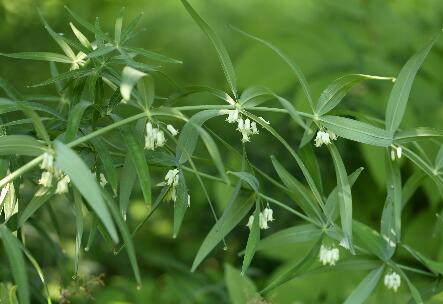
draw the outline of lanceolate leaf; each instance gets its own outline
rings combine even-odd
[[[66,173],[93,210],[103,223],[111,237],[116,243],[118,240],[118,235],[108,209],[103,199],[99,185],[88,168],[79,156],[71,149],[60,142],[56,141],[55,140],[54,145],[56,152],[56,166]]]
[[[386,161],[385,161],[387,173],[387,195],[389,200],[392,200],[393,203],[394,221],[393,225],[397,241],[400,241],[401,237],[401,222],[402,200],[402,187],[400,170],[398,162],[389,159],[389,154],[387,151],[386,156]]]
[[[420,140],[424,140],[436,137],[443,137],[443,130],[439,130],[430,128],[416,128],[418,129],[397,132],[394,137],[394,143],[397,144],[402,144],[416,141]]]
[[[82,209],[83,203],[80,194],[76,188],[73,189],[74,203],[74,208],[76,227],[76,236],[75,257],[74,272],[76,276],[78,272],[79,263],[81,248],[83,233],[84,224],[83,221],[83,214]]]
[[[341,157],[339,152],[335,145],[332,144],[328,146],[333,160],[336,173],[337,181],[337,196],[340,208],[341,225],[344,234],[350,246],[351,253],[353,252],[352,233],[352,199],[351,188],[349,182],[347,173]]]
[[[81,101],[73,107],[69,114],[65,136],[65,142],[69,142],[75,139],[76,134],[80,125],[83,115],[87,108],[92,105],[90,102],[86,101]]]
[[[400,125],[406,108],[412,86],[416,75],[419,69],[433,45],[437,40],[440,33],[438,33],[424,46],[425,47],[407,61],[401,70],[398,76],[390,94],[386,110],[386,129],[392,136]]]
[[[180,229],[186,212],[188,208],[188,196],[186,183],[184,174],[180,170],[179,174],[179,179],[178,184],[176,187],[176,199],[174,203],[174,215],[173,234],[173,238],[176,238],[178,234]]]
[[[123,168],[121,169],[120,178],[119,202],[120,211],[124,220],[126,220],[126,215],[128,207],[130,196],[136,180],[137,175],[136,171],[135,166],[129,154],[127,154],[124,160]]]
[[[432,260],[426,257],[422,254],[419,252],[406,245],[402,245],[402,247],[406,249],[416,260],[423,264],[430,270],[434,273],[436,274],[443,275],[443,263]]]
[[[204,259],[225,236],[244,218],[251,208],[254,202],[254,201],[251,197],[246,200],[241,202],[237,201],[238,193],[240,189],[240,183],[238,183],[222,216],[216,223],[210,231],[203,242],[199,249],[195,258],[192,266],[191,271],[195,271],[195,270],[200,264]]]
[[[354,220],[353,223],[353,230],[355,239],[355,243],[373,254],[378,257],[382,260],[386,260],[390,258],[390,252],[386,250],[385,242],[382,238],[378,232],[363,224]]]
[[[36,156],[40,155],[45,152],[46,147],[40,142],[34,138],[30,136],[24,135],[7,135],[0,137],[0,155],[17,155]]]
[[[386,147],[392,144],[392,138],[387,131],[366,123],[359,121],[343,117],[335,116],[330,116],[328,115],[320,117],[320,120],[324,126],[339,136],[355,141],[371,145]]]
[[[132,237],[127,226],[124,222],[116,206],[116,204],[109,193],[102,189],[104,198],[107,205],[112,215],[119,230],[126,249],[131,266],[138,286],[140,286],[141,282],[141,277],[138,265],[133,242]]]
[[[193,115],[185,125],[180,133],[177,144],[176,151],[176,158],[179,163],[184,163],[192,156],[197,144],[199,135],[198,128],[202,126],[207,120],[216,116],[221,115],[220,110],[205,110],[200,112]]]
[[[233,172],[229,171],[228,174],[231,174],[239,178],[245,182],[256,192],[258,192],[259,184],[259,183],[256,177],[253,175],[247,172],[239,171],[241,172]]]
[[[127,128],[122,128],[122,134],[125,142],[126,142],[129,154],[133,163],[139,179],[140,186],[142,190],[145,202],[149,207],[151,204],[151,179],[148,166],[145,157],[143,148],[134,136],[131,130]]]
[[[380,267],[371,271],[361,282],[353,291],[343,304],[357,304],[364,303],[371,294],[377,285],[383,273],[384,265]]]
[[[8,229],[5,225],[0,225],[0,235],[2,239],[4,245],[4,249],[8,258],[10,266],[11,271],[14,279],[18,287],[18,292],[20,303],[25,304],[30,304],[30,299],[28,281],[26,267],[23,255],[20,249],[21,244],[16,238]]]
[[[251,262],[256,250],[257,244],[260,239],[260,229],[259,222],[260,208],[260,204],[258,200],[256,202],[256,207],[255,209],[253,222],[250,230],[245,251],[245,254],[243,260],[242,271],[242,275],[246,275],[245,274]]]
[[[25,59],[41,61],[59,62],[62,63],[72,63],[72,60],[68,57],[64,55],[55,53],[45,52],[22,52],[18,53],[12,53],[6,54],[4,53],[0,53],[0,55],[13,58],[20,59]]]
[[[24,209],[19,215],[18,224],[17,223],[18,228],[22,227],[25,222],[42,206],[54,195],[54,191],[50,189],[51,190],[47,190],[43,188],[37,190],[30,202],[28,203]]]
[[[252,281],[247,277],[228,264],[225,264],[225,283],[227,287],[229,295],[230,300],[232,304],[240,304],[249,303],[254,300],[257,296],[257,291]]]
[[[315,111],[317,115],[323,115],[336,107],[340,103],[343,98],[353,86],[365,80],[394,80],[390,77],[383,77],[375,76],[360,74],[351,74],[339,78],[332,82],[322,93],[317,103]]]
[[[235,99],[237,99],[237,88],[235,72],[231,61],[228,53],[222,41],[212,29],[199,15],[192,7],[187,0],[182,0],[183,5],[194,20],[210,40],[216,51],[223,69],[226,79]]]
[[[264,239],[260,240],[258,244],[256,249],[257,251],[271,249],[275,249],[280,246],[284,246],[290,244],[295,244],[310,241],[318,238],[322,233],[321,229],[311,224],[304,224],[302,225],[295,226],[277,232]]]
[[[92,142],[101,161],[105,172],[106,173],[106,177],[110,184],[115,194],[118,186],[118,180],[117,173],[113,159],[107,146],[103,139],[96,137]]]
[[[261,293],[265,293],[304,273],[308,271],[308,270],[315,261],[317,259],[322,242],[323,238],[321,235],[320,237],[307,254],[293,267],[279,277],[278,277],[267,286]]]

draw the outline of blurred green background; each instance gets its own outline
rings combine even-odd
[[[443,24],[443,0],[315,0],[192,0],[194,7],[218,32],[227,46],[236,69],[240,90],[253,85],[264,85],[293,101],[299,110],[307,109],[305,99],[296,80],[284,63],[269,50],[229,29],[229,24],[265,39],[280,47],[301,66],[316,98],[332,79],[351,73],[360,73],[384,76],[396,76],[402,66]],[[245,247],[247,228],[239,227],[230,234],[226,252],[220,245],[194,274],[189,271],[194,256],[213,222],[208,205],[196,181],[190,177],[189,186],[193,200],[179,237],[172,240],[172,207],[163,206],[136,236],[135,243],[144,279],[143,287],[137,291],[125,253],[115,256],[105,242],[98,241],[95,248],[82,254],[80,279],[72,280],[75,227],[69,202],[53,202],[63,238],[58,240],[60,248],[51,248],[50,243],[38,239],[30,246],[47,273],[54,298],[61,298],[60,288],[76,295],[67,297],[74,303],[90,303],[89,294],[99,303],[231,303],[225,282],[225,262],[237,267],[242,263],[237,253]],[[0,0],[0,51],[5,53],[27,51],[59,51],[43,27],[35,10],[39,7],[54,29],[72,37],[69,25],[71,19],[64,8],[64,4],[91,22],[98,16],[105,31],[112,32],[116,16],[122,7],[126,7],[125,18],[131,19],[144,12],[140,25],[145,30],[132,40],[133,45],[162,53],[184,61],[182,65],[165,66],[164,70],[180,85],[204,85],[227,89],[216,54],[204,35],[188,15],[179,0],[89,1],[85,0],[65,1]],[[385,177],[380,165],[383,161],[383,150],[347,142],[340,146],[348,171],[364,166],[365,170],[353,189],[355,218],[377,228],[385,197]],[[416,78],[403,126],[443,128],[443,39],[439,39]],[[345,299],[365,273],[337,273],[331,272],[295,280],[271,292],[266,299],[273,303],[338,303]],[[440,199],[432,184],[428,181],[413,198],[403,214],[405,242],[432,258],[442,260],[443,248],[439,237],[433,236],[436,211],[440,211]],[[25,94],[47,93],[48,88],[29,89],[25,87],[50,77],[48,63],[0,58],[0,74]],[[295,262],[309,247],[309,243],[257,253],[248,275],[260,288],[274,276],[279,267]],[[388,82],[366,82],[352,90],[339,108],[360,111],[382,119],[391,86]],[[260,134],[249,148],[250,159],[263,170],[275,177],[269,157],[272,153],[296,175],[299,171],[281,147],[270,139]],[[275,114],[264,117],[295,147],[303,133],[284,116]],[[397,295],[380,287],[369,300],[373,303],[405,303],[409,296],[403,286]],[[334,186],[335,175],[328,155],[320,150],[319,155],[326,190]],[[228,198],[229,189],[214,183],[207,183],[219,214]],[[267,234],[297,224],[298,220],[281,210],[276,210],[276,220]],[[210,124],[225,140],[240,148],[238,134],[221,123]],[[136,224],[146,212],[143,203],[135,198],[130,207],[131,220]],[[173,88],[159,76],[156,81],[159,95],[168,96]],[[185,100],[190,104],[215,102],[208,95],[199,95]],[[236,157],[223,150],[228,167],[236,164]],[[264,185],[265,192],[273,196],[282,196],[270,185]],[[403,167],[405,177],[414,172],[411,165]],[[427,150],[432,158],[436,148],[430,144]],[[36,276],[33,282],[34,288],[41,289]],[[51,232],[50,237],[57,240],[57,235]],[[42,219],[49,216],[41,211]]]

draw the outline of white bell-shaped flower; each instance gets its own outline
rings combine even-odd
[[[250,215],[252,216],[249,216],[248,221],[246,225],[249,229],[252,229],[252,225],[254,220],[254,215]]]
[[[329,247],[326,246],[322,244],[320,248],[319,257],[320,262],[325,266],[327,265],[332,266],[334,266],[339,259],[339,249],[333,246]]]
[[[263,215],[266,220],[266,221],[270,222],[274,221],[273,215],[273,211],[269,206],[267,207],[263,210]]]
[[[399,274],[395,272],[391,272],[391,273],[385,275],[384,278],[384,284],[388,289],[392,289],[396,293],[398,289],[401,285],[401,278]]]
[[[49,171],[43,171],[40,180],[37,182],[41,185],[48,188],[52,186],[52,184],[53,174]]]
[[[70,182],[70,180],[69,176],[65,175],[64,177],[60,179],[57,183],[56,192],[54,193],[59,194],[63,194],[68,192],[69,191],[69,187],[68,186]]]
[[[53,170],[54,162],[54,160],[53,155],[47,152],[46,151],[43,155],[43,159],[40,165],[40,167],[42,170],[46,170],[50,171]]]
[[[178,133],[178,131],[170,124],[167,125],[167,129],[171,134],[172,136],[176,136]]]

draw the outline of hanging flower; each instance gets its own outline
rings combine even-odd
[[[332,266],[334,266],[339,259],[339,249],[333,246],[329,247],[326,246],[322,244],[320,248],[319,257],[320,262],[325,266],[327,265]]]
[[[270,222],[274,220],[273,215],[273,210],[267,206],[264,210],[259,213],[259,225],[260,229],[269,229],[268,222]],[[250,229],[251,229],[254,218],[254,215],[251,215],[249,218],[246,226]]]
[[[155,150],[155,148],[164,146],[164,145],[166,141],[163,131],[153,127],[151,122],[148,122],[146,125],[145,147],[145,149],[151,150]]]
[[[105,187],[108,182],[104,174],[102,173],[100,173],[99,176],[99,182],[102,187]]]
[[[392,289],[396,293],[401,284],[401,278],[399,274],[395,272],[391,272],[391,273],[385,275],[384,278],[384,284],[388,289]]]
[[[187,207],[190,207],[191,203],[191,202],[190,198],[191,200],[189,193],[187,196]]]
[[[246,227],[249,227],[247,228],[252,229],[252,225],[254,220],[254,215],[250,215],[252,216],[249,216],[248,221],[246,225]]]
[[[173,201],[175,202],[177,198],[176,193],[176,188],[178,184],[179,180],[179,171],[178,169],[174,169],[168,171],[164,178],[167,186],[169,186],[169,189],[165,196],[165,200],[168,201]],[[188,201],[190,205],[190,197],[188,197]]]
[[[64,177],[60,179],[57,183],[56,192],[54,193],[59,194],[63,194],[68,192],[69,190],[68,186],[70,182],[70,180],[69,176],[65,175]]]
[[[72,63],[71,68],[70,70],[74,70],[79,69],[79,68],[84,66],[85,65],[87,61],[86,62],[87,55],[83,52],[80,51],[76,56]]]
[[[391,160],[394,161],[397,159],[400,159],[402,156],[402,147],[400,146],[396,146],[392,145],[391,148]]]
[[[176,136],[178,133],[178,131],[170,124],[167,125],[167,129],[171,134],[172,136]]]
[[[48,188],[52,186],[52,182],[53,174],[49,171],[43,171],[40,180],[39,179],[38,184],[42,185],[44,187]]]
[[[259,225],[260,229],[269,229],[268,222],[266,218],[263,213],[264,212],[260,212],[259,217]]]
[[[322,146],[324,143],[324,145],[328,145],[331,144],[331,140],[335,140],[338,138],[336,134],[330,131],[327,131],[319,130],[314,141],[315,141],[315,146],[318,147]]]
[[[54,159],[53,155],[47,152],[46,151],[43,155],[43,159],[40,165],[40,167],[43,171],[44,170],[52,171],[54,166]]]
[[[250,141],[250,136],[252,135],[259,134],[259,129],[258,131],[257,125],[255,121],[251,121],[249,118],[243,119],[238,108],[233,110],[220,110],[220,114],[224,115],[228,115],[226,121],[229,123],[237,123],[237,129],[242,135],[241,141],[244,143]],[[259,117],[264,123],[269,124],[269,122],[265,120],[261,117]]]
[[[273,215],[273,211],[268,205],[263,211],[263,215],[266,220],[266,221],[270,222],[274,221]]]

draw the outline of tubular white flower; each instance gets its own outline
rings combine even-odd
[[[167,125],[167,129],[171,134],[172,136],[176,136],[178,133],[178,131],[170,124]]]
[[[164,146],[164,145],[166,141],[163,131],[153,127],[151,122],[148,122],[146,125],[145,145],[145,149],[151,150],[155,150],[155,148]],[[175,132],[175,134],[178,134],[178,131],[176,130],[171,126],[171,127]],[[172,131],[169,127],[167,127],[170,132],[174,135]]]
[[[259,134],[259,132],[257,128],[256,122],[254,120],[251,124],[252,135],[253,134]]]
[[[86,60],[87,56],[85,53],[80,51],[76,56],[72,63],[71,68],[71,70],[75,70],[81,68],[79,67],[83,67],[86,63]]]
[[[397,160],[395,159],[400,159],[402,156],[402,147],[400,146],[391,145],[390,152],[392,162],[393,161]]]
[[[267,222],[268,222],[265,216],[264,216],[263,212],[260,212],[259,217],[259,225],[260,229],[268,229],[269,227]]]
[[[248,219],[248,221],[246,225],[250,230],[252,227],[252,226],[254,219],[254,215],[251,215]]]
[[[399,145],[396,149],[396,154],[398,159],[400,159],[402,156],[402,147],[400,146]]]
[[[338,138],[336,134],[330,131],[327,131],[319,130],[314,141],[315,141],[315,146],[318,147],[322,146],[324,143],[324,145],[328,145],[331,144],[331,140],[335,140]]]
[[[159,130],[157,132],[156,141],[157,139],[156,146],[156,147],[160,147],[164,146],[164,145],[166,141],[163,131]]]
[[[168,186],[172,186],[175,187],[178,185],[179,177],[179,170],[177,169],[172,169],[174,170],[169,170],[164,178]]]
[[[39,179],[38,184],[43,185],[41,186],[46,187],[48,188],[52,186],[52,182],[53,174],[51,172],[47,171],[43,171],[40,180]]]
[[[266,207],[263,211],[263,215],[266,220],[266,221],[270,222],[274,221],[273,215],[273,211],[270,207]]]
[[[64,177],[60,179],[57,183],[56,192],[54,193],[59,194],[63,194],[68,192],[69,190],[68,186],[70,182],[70,180],[69,176],[65,175]]]
[[[108,182],[104,174],[102,173],[100,173],[99,176],[100,181],[99,182],[101,186],[101,187],[105,187]]]
[[[52,170],[54,165],[54,160],[53,155],[47,152],[46,151],[43,155],[43,159],[40,165],[40,168],[43,170]]]
[[[226,120],[228,123],[234,123],[238,121],[239,117],[239,110],[237,109],[234,110],[229,110],[227,111],[228,117]]]
[[[319,255],[319,259],[322,264],[322,265],[327,266],[325,265],[334,266],[339,259],[339,249],[335,247],[326,247],[326,246],[322,244],[320,250]]]
[[[189,193],[187,196],[187,207],[190,207],[191,203],[191,199]]]
[[[388,289],[392,289],[396,293],[398,289],[401,285],[401,278],[399,274],[395,272],[391,272],[391,273],[385,275],[384,278],[384,284]]]

